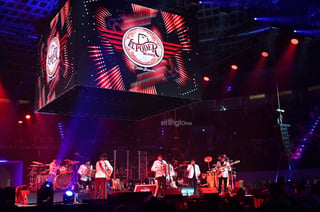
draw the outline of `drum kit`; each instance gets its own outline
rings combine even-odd
[[[74,173],[76,173],[74,170],[76,164],[77,164],[81,161],[74,161],[69,159],[65,159],[63,164],[59,166],[57,173],[54,177],[53,181],[54,189],[59,190],[63,190],[69,188],[75,177]],[[45,182],[49,180],[49,174],[50,170],[49,168],[50,164],[46,164],[36,161],[32,161],[32,163],[28,169],[30,170],[28,174],[29,182],[32,191],[37,191]]]
[[[49,166],[49,164],[45,164],[37,161],[32,161],[32,163],[28,169],[30,170],[28,174],[29,182],[31,189],[31,190],[35,191],[39,189],[40,189],[41,185],[43,185],[47,180],[47,170]]]

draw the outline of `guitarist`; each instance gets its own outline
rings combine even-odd
[[[107,159],[107,155],[106,153],[102,153],[104,154],[100,155],[100,160],[96,162],[96,167],[95,182],[94,199],[97,199],[98,195],[99,188],[100,188],[101,194],[101,199],[106,199],[107,197],[107,195],[105,193],[106,184],[106,180],[109,180],[113,171],[113,168],[110,163]]]
[[[222,190],[222,182],[224,186],[223,192],[227,192],[227,186],[229,175],[229,171],[231,171],[231,166],[228,159],[226,155],[225,154],[218,157],[218,160],[216,164],[216,168],[218,172],[218,179],[219,183],[218,190],[220,194]]]

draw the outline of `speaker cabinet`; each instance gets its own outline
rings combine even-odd
[[[22,202],[26,205],[31,204],[37,204],[37,193],[35,192],[30,192],[30,190],[26,190],[24,194],[23,193],[24,198],[24,202]]]
[[[63,201],[63,199],[64,191],[56,191],[54,192],[53,201],[55,203],[62,203]]]
[[[134,192],[151,192],[153,196],[156,196],[157,195],[158,189],[157,185],[153,184],[147,184],[143,185],[135,185]]]
[[[217,188],[213,187],[214,188],[200,188],[201,193],[203,194],[214,193],[218,193],[218,192]]]
[[[87,201],[88,200],[93,200],[94,198],[94,193],[92,192],[89,192],[85,193],[76,193],[75,198],[76,198],[76,202],[82,203]]]

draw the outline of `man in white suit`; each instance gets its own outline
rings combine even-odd
[[[151,168],[151,171],[155,173],[155,177],[157,181],[158,185],[159,193],[163,193],[166,188],[166,167],[167,163],[164,159],[163,161],[162,155],[158,155],[157,160],[155,160]]]
[[[190,164],[188,164],[187,169],[188,174],[187,178],[188,176],[190,186],[194,188],[194,194],[196,193],[197,181],[198,180],[201,173],[200,169],[198,164],[195,163],[195,160],[192,159],[190,162]]]

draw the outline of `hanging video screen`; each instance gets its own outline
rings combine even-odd
[[[39,49],[40,71],[37,82],[36,110],[43,107],[76,86],[89,87],[154,95],[192,99],[201,99],[200,88],[197,72],[199,68],[197,45],[197,27],[193,18],[187,18],[180,15],[120,0],[116,1],[78,1],[68,0],[51,20],[47,34],[42,38]]]
[[[80,12],[79,18],[81,21],[81,35],[79,43],[86,51],[79,55],[79,67],[86,67],[79,77],[81,84],[102,88],[157,95],[198,99],[200,98],[200,88],[197,73],[198,68],[197,59],[198,54],[196,41],[197,39],[197,26],[192,25],[195,23],[180,15],[175,14],[124,1],[85,1],[81,7],[77,8]]]
[[[73,36],[74,24],[72,21],[73,10],[70,1],[66,1],[58,13],[55,15],[47,26],[49,33],[42,38],[39,45],[39,53],[40,69],[37,80],[36,104],[34,108],[38,109],[53,101],[73,86],[76,84],[75,71],[75,42]]]

